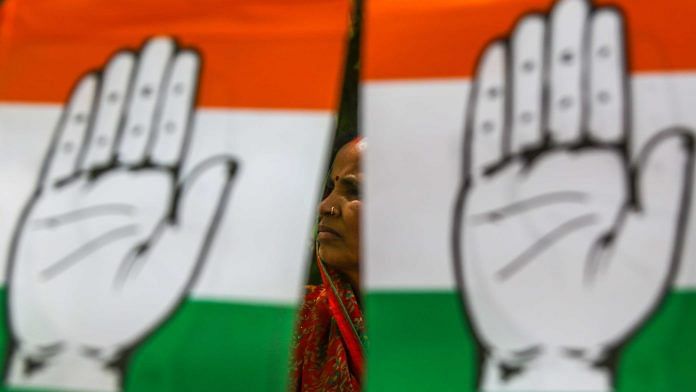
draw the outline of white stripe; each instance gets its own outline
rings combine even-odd
[[[193,291],[195,298],[286,304],[297,303],[301,295],[306,275],[314,218],[324,174],[333,124],[333,115],[327,111],[254,110],[205,109],[198,111],[195,121],[194,139],[186,167],[192,167],[205,156],[221,153],[230,154],[240,162],[225,220],[205,267]],[[0,185],[0,274],[0,283],[4,281],[6,257],[13,228],[25,203],[34,187],[38,171],[60,112],[59,105],[37,105],[2,103],[0,107]]]
[[[364,285],[368,290],[414,290],[451,289],[455,286],[450,242],[451,216],[460,173],[464,116],[469,87],[468,79],[440,79],[436,80],[370,82],[363,87],[364,107],[364,129],[369,145],[366,154],[366,184],[363,252],[365,256]],[[672,125],[696,126],[696,73],[637,74],[632,78],[633,104],[634,145],[640,146],[656,131]],[[676,284],[677,288],[696,288],[696,208],[692,208],[691,227],[686,243],[687,248]],[[691,204],[696,205],[696,194]]]

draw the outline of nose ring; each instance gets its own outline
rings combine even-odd
[[[338,215],[336,208],[332,206],[330,210],[330,214],[331,216],[335,216]]]

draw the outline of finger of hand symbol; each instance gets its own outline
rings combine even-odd
[[[92,116],[92,110],[98,85],[98,76],[90,73],[82,78],[77,84],[73,91],[56,130],[52,144],[46,159],[42,173],[42,182],[43,186],[51,187],[56,186],[56,182],[63,180],[75,174],[79,168],[80,160],[84,151],[84,146]]]
[[[540,145],[542,138],[542,124],[544,113],[542,105],[543,79],[545,70],[544,57],[544,38],[546,23],[541,16],[534,15],[523,18],[517,25],[511,39],[512,61],[512,107],[507,109],[511,111],[511,149],[513,154],[527,148]]]
[[[481,58],[477,69],[469,106],[469,117],[467,121],[467,137],[468,150],[465,154],[470,163],[470,173],[475,177],[483,175],[488,166],[498,163],[504,157],[504,146],[505,134],[507,126],[505,113],[506,73],[506,59],[507,55],[504,43],[500,42],[495,42],[487,47]]]
[[[193,112],[193,107],[197,91],[200,62],[199,54],[191,50],[183,50],[175,55],[171,71],[168,75],[163,88],[162,106],[161,113],[155,126],[154,140],[150,154],[153,163],[165,165],[173,165],[181,161],[191,129],[190,124]]]
[[[589,112],[588,131],[595,140],[606,142],[618,142],[625,135],[629,112],[627,96],[628,88],[622,18],[616,9],[600,9],[593,15],[591,23],[591,42],[588,53],[590,70],[588,95]]]
[[[123,51],[118,53],[111,58],[102,75],[102,81],[95,111],[95,117],[82,164],[82,170],[92,170],[110,164],[114,156],[119,128],[122,123],[127,95],[135,61],[135,54]]]
[[[174,42],[168,38],[156,38],[147,42],[142,51],[136,66],[135,76],[132,89],[129,94],[129,102],[126,113],[125,125],[122,131],[118,154],[120,162],[131,165],[141,163],[145,160],[148,148],[153,138],[154,131],[160,111],[161,99],[166,78],[166,74],[170,71],[171,59],[174,53],[175,47]]]
[[[585,0],[561,0],[551,12],[549,30],[550,37],[548,41],[550,45],[547,49],[548,63],[548,108],[549,112],[547,128],[551,134],[552,140],[559,142],[574,142],[580,139],[584,118],[584,100],[583,91],[586,83],[584,79],[585,69],[585,42],[589,5]]]

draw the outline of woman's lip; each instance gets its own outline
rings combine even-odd
[[[340,234],[335,230],[327,226],[323,225],[319,225],[318,228],[318,238],[322,239],[339,238]]]
[[[317,240],[321,241],[328,240],[336,240],[340,238],[341,237],[336,234],[328,231],[320,231],[317,235]]]

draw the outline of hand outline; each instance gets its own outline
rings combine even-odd
[[[548,18],[536,13],[520,18],[510,39],[493,41],[481,55],[468,106],[465,133],[463,180],[456,203],[453,230],[454,263],[464,306],[484,356],[479,387],[484,391],[527,390],[611,390],[613,353],[654,313],[668,289],[680,257],[685,236],[694,164],[694,138],[690,129],[675,127],[658,132],[636,153],[632,152],[630,87],[625,57],[623,17],[619,9],[610,7],[592,8],[583,0],[559,0]],[[636,256],[635,243],[656,245]]]
[[[184,174],[183,169],[192,133],[200,67],[200,54],[192,48],[180,48],[171,37],[156,37],[146,42],[141,52],[120,51],[113,55],[102,72],[91,72],[82,77],[74,89],[61,117],[45,160],[36,190],[30,199],[17,226],[9,258],[8,305],[13,344],[5,380],[11,385],[111,391],[120,389],[124,370],[123,363],[129,351],[160,326],[183,301],[205,260],[224,212],[237,167],[235,159],[225,155],[209,157]]]

